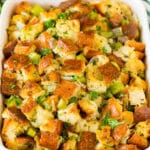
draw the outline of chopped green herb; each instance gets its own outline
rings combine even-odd
[[[48,48],[43,48],[41,51],[41,55],[44,56],[52,53],[52,51]]]
[[[78,76],[74,75],[73,74],[71,82],[72,81],[77,81],[78,80]]]
[[[44,96],[39,96],[36,100],[38,104],[42,104],[46,99],[46,98],[45,94]]]
[[[122,98],[126,95],[123,93],[119,93],[114,96],[117,98]]]
[[[107,50],[104,46],[102,49],[102,52],[105,54],[107,54],[108,51]]]
[[[52,19],[47,21],[46,22],[45,20],[44,25],[46,29],[55,27],[56,23],[56,21]]]
[[[108,101],[107,100],[103,100],[101,104],[101,106],[107,105],[108,103]]]
[[[117,42],[113,44],[112,45],[113,50],[118,50],[121,46],[122,48],[122,43],[118,42]]]
[[[14,83],[10,83],[9,86],[10,91],[11,90],[15,88],[16,86],[16,84]]]
[[[78,101],[78,98],[76,97],[72,97],[69,99],[69,103],[74,103]]]
[[[99,93],[95,92],[96,91],[92,91],[91,90],[90,95],[91,100],[95,100],[96,99],[100,96]]]
[[[63,127],[66,129],[72,125],[68,122],[63,122]]]
[[[117,126],[123,123],[121,122],[120,122],[112,118],[110,118],[110,113],[107,113],[103,119],[102,120],[102,126],[109,126],[113,129]]]
[[[134,106],[130,105],[126,105],[128,106],[126,107],[128,111],[132,111],[133,113],[134,109]]]
[[[18,97],[20,96],[15,96],[11,95],[6,101],[6,103],[7,107],[16,106],[20,106],[22,104],[22,100]]]
[[[50,110],[51,110],[51,107],[49,103],[46,102],[42,105],[44,105],[45,109]]]
[[[69,19],[70,13],[69,12],[66,12],[58,14],[57,18],[60,19]]]

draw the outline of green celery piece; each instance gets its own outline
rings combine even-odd
[[[37,54],[39,53],[33,52],[29,54],[29,57],[32,63],[36,65],[38,64],[41,58],[41,55]]]
[[[35,129],[30,127],[27,132],[27,136],[28,135],[31,137],[35,137],[36,133],[36,130]]]
[[[69,103],[76,103],[78,100],[78,98],[76,97],[72,97],[69,99]]]
[[[41,51],[41,55],[44,56],[51,54],[53,52],[48,48],[43,48]]]
[[[109,89],[110,91],[113,95],[118,93],[122,91],[122,89],[123,91],[125,87],[124,86],[122,82],[120,81],[118,81],[110,85]]]
[[[44,11],[44,10],[40,5],[36,5],[31,8],[31,13],[36,16],[38,17],[40,14],[40,13]]]
[[[15,96],[11,95],[6,101],[6,102],[7,107],[16,106],[20,106],[22,103],[21,97],[20,99],[19,96]]]
[[[99,93],[95,92],[96,91],[92,91],[91,90],[90,95],[91,100],[94,100],[98,98],[99,97]]]
[[[47,21],[46,22],[45,20],[44,25],[46,29],[50,28],[54,28],[56,24],[56,21],[53,19]]]
[[[106,32],[101,32],[100,35],[106,37],[107,38],[111,38],[113,35],[114,34],[110,31]]]

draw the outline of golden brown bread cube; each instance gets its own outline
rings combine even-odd
[[[24,55],[14,54],[8,58],[4,63],[4,68],[7,69],[14,71],[18,71],[19,70],[24,66],[27,64],[28,64],[29,60],[30,59],[26,56]]]
[[[95,150],[96,142],[96,137],[95,133],[89,132],[82,132],[80,141],[77,143],[77,146],[78,150]]]
[[[122,144],[124,145],[120,145],[115,149],[120,150],[138,150],[137,146],[132,144]]]
[[[50,66],[52,64],[52,60],[53,56],[50,54],[48,55],[47,55],[43,57],[42,58],[39,63],[38,66],[38,70],[39,74],[42,74],[46,68]]]
[[[62,98],[67,100],[74,95],[75,91],[76,93],[77,85],[75,83],[65,80],[63,80],[59,86],[55,89],[54,94],[55,95],[57,95]]]
[[[148,140],[142,136],[138,135],[140,134],[134,133],[130,138],[128,141],[129,144],[133,144],[138,146],[139,148],[144,149],[148,147]]]

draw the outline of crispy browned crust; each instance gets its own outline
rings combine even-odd
[[[77,86],[76,85],[75,83],[69,81],[63,80],[59,86],[55,89],[54,94],[57,95],[62,98],[68,100],[71,96],[72,98],[72,94],[73,95],[75,91]]]
[[[105,64],[100,67],[99,68],[100,71],[103,77],[105,82],[108,83],[109,83],[113,80],[118,78],[120,74],[119,70],[111,63],[109,62]]]
[[[93,26],[96,22],[96,20],[92,19],[91,20],[88,16],[84,16],[80,18],[80,23],[82,28],[84,28],[88,26]]]
[[[31,97],[27,100],[27,102],[21,106],[21,110],[24,114],[29,113],[37,106],[36,100],[35,102]]]
[[[136,133],[134,133],[128,141],[129,144],[133,144],[138,146],[138,147],[143,149],[147,148],[148,144],[148,140],[145,138]]]
[[[118,27],[119,26],[122,19],[122,15],[118,13],[117,13],[113,15],[114,16],[110,18],[110,22],[112,23],[113,27]]]
[[[83,72],[84,71],[85,63],[85,62],[81,60],[72,59],[68,59],[66,60],[65,60],[63,65],[62,68],[62,74],[67,74],[65,75],[72,73],[74,74],[79,73],[79,74]]]
[[[70,7],[71,6],[72,6],[79,2],[81,0],[66,0],[68,1],[61,2],[58,7],[63,10],[64,10]]]
[[[18,54],[27,55],[31,52],[33,52],[29,50],[35,45],[31,42],[23,41],[19,41],[15,47],[14,49],[14,53]]]
[[[59,146],[59,141],[58,143],[59,137],[57,134],[48,132],[41,132],[41,135],[39,141],[40,145],[53,150],[57,150]]]
[[[5,82],[3,79],[1,86],[2,93],[6,95],[15,95],[19,94],[20,89],[19,88],[17,85],[16,80],[12,80],[12,81],[5,80]]]
[[[43,130],[47,131],[51,133],[53,133],[59,135],[60,135],[63,129],[63,122],[61,120],[55,119],[50,119],[52,120],[48,120],[50,121],[42,126]]]
[[[21,2],[17,7],[16,6],[15,13],[20,14],[22,13],[20,12],[26,11],[24,12],[29,12],[31,7],[29,3],[25,2]]]
[[[90,48],[86,48],[84,51],[84,56],[88,59],[90,59],[95,56],[103,54],[99,51],[97,51]]]
[[[96,142],[96,137],[95,133],[89,132],[82,132],[80,142],[78,142],[77,146],[78,150],[95,150]]]
[[[80,32],[78,35],[78,44],[80,48],[83,48],[84,46],[93,47],[94,43],[94,32],[90,31],[86,31],[88,32]]]
[[[25,98],[29,96],[29,97],[35,94],[36,93],[41,92],[42,89],[41,88],[39,84],[33,81],[26,81],[23,87],[20,91],[20,93],[19,93],[21,97]]]
[[[21,111],[21,110],[15,107],[8,107],[7,109],[9,113],[12,118],[19,122],[28,122],[28,121],[25,116]]]
[[[120,145],[115,149],[120,150],[138,150],[137,146],[136,145],[128,144],[123,144],[125,145]]]
[[[39,50],[43,48],[48,48],[53,49],[55,45],[55,42],[52,42],[52,38],[50,34],[46,31],[42,33],[41,33],[37,39],[36,38],[35,43]]]
[[[42,58],[39,63],[38,66],[39,75],[40,74],[42,74],[46,68],[50,66],[52,64],[52,60],[53,56],[50,54],[51,55],[47,55],[43,57]]]
[[[126,24],[122,26],[122,28],[124,35],[125,35],[129,37],[129,39],[132,39],[136,37],[138,33],[138,29],[137,24],[133,23],[128,23],[130,24]]]
[[[78,47],[74,42],[73,44],[72,40],[66,39],[60,39],[57,44],[59,45],[57,46],[61,46],[59,47],[63,48],[64,51],[69,52],[74,52],[72,51],[76,52],[80,50],[79,49]]]
[[[21,68],[27,64],[28,64],[29,60],[30,59],[26,56],[24,55],[14,54],[8,58],[4,63],[4,68],[8,68],[9,70],[16,71],[20,70]]]
[[[111,54],[107,57],[109,57],[110,61],[113,61],[117,63],[120,67],[123,67],[124,66],[124,62],[121,60],[122,59],[112,54]]]
[[[141,42],[138,42],[134,40],[128,40],[127,42],[127,46],[128,45],[135,48],[136,51],[143,52],[145,49],[145,44]]]
[[[12,72],[7,70],[3,70],[2,75],[2,76],[1,80],[4,81],[11,81],[9,82],[14,81],[16,80],[16,74]]]
[[[3,50],[3,52],[6,58],[7,57],[8,57],[12,55],[15,47],[17,43],[17,40],[12,40],[14,41],[9,41],[5,46]]]
[[[146,106],[142,106],[140,107],[135,107],[134,114],[134,122],[137,123],[141,121],[144,121],[150,119],[150,108],[149,108]]]
[[[42,77],[42,81],[50,81],[59,83],[60,81],[60,74],[59,73],[55,71],[51,71],[51,72],[47,74]]]
[[[119,125],[116,127],[115,128],[113,131],[112,135],[115,140],[118,141],[119,141],[126,135],[128,128],[126,124],[123,124]]]

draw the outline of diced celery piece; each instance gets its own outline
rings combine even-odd
[[[80,54],[76,56],[77,61],[78,60],[81,60],[86,62],[87,61],[83,54]]]
[[[67,107],[67,103],[64,99],[60,99],[57,106],[59,110],[61,109],[65,109]]]
[[[86,79],[83,75],[82,77],[80,77],[79,76],[78,81],[82,83],[86,83]]]
[[[41,58],[41,55],[35,52],[33,52],[29,54],[29,57],[32,63],[36,65],[38,64]]]
[[[113,35],[114,34],[110,31],[106,32],[102,32],[101,33],[100,32],[101,36],[107,37],[105,38],[111,38]]]
[[[119,82],[116,82],[111,85],[110,85],[109,89],[113,95],[118,93],[122,91],[123,89],[124,91],[124,86],[122,82],[121,81],[117,81]]]
[[[39,16],[41,12],[45,11],[44,10],[40,5],[36,5],[31,8],[31,13],[36,16]]]
[[[27,132],[27,136],[28,135],[32,137],[35,137],[36,133],[36,130],[35,129],[30,127]]]
[[[9,97],[6,101],[6,103],[7,107],[16,106],[20,106],[22,103],[21,97],[20,99],[19,96],[13,96],[13,95]]]

